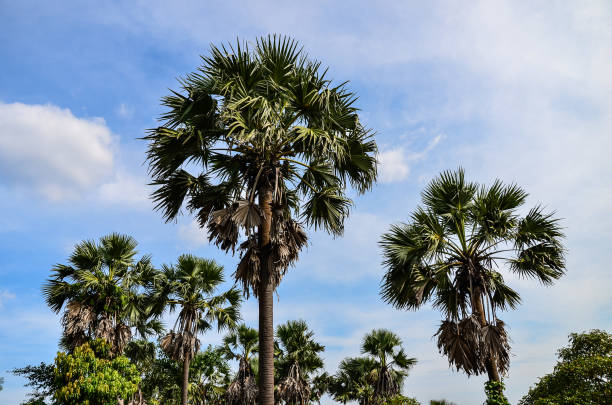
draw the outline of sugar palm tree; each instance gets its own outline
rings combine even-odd
[[[377,379],[376,377],[377,361],[370,357],[357,357],[355,358],[345,358],[339,365],[338,371],[330,378],[329,387],[329,392],[336,401],[346,404],[350,401],[356,401],[361,405],[369,405],[373,404],[373,398]]]
[[[402,346],[402,342],[398,335],[386,329],[378,329],[372,331],[364,337],[361,350],[363,354],[369,355],[377,362],[374,371],[376,377],[376,381],[373,396],[374,400],[380,402],[396,395],[400,394],[402,383],[410,368],[416,364],[416,359],[407,356]]]
[[[161,330],[161,325],[145,309],[143,286],[154,271],[148,255],[135,260],[137,242],[129,236],[114,233],[103,237],[98,241],[84,241],[76,245],[68,264],[58,264],[52,270],[53,275],[43,284],[42,292],[46,302],[54,313],[59,313],[64,307],[64,313],[62,318],[63,332],[61,343],[66,349],[71,350],[91,339],[102,338],[109,342],[113,354],[121,353],[127,343],[132,337],[133,328],[143,336]]]
[[[500,374],[507,372],[509,365],[509,345],[504,323],[497,316],[498,310],[514,309],[520,302],[520,295],[506,283],[501,271],[505,270],[525,278],[534,278],[547,285],[562,276],[565,270],[564,249],[561,242],[563,237],[558,220],[538,206],[521,215],[527,194],[522,188],[496,181],[489,187],[466,181],[463,170],[445,171],[429,184],[422,194],[423,206],[416,209],[408,223],[393,225],[388,233],[384,234],[381,241],[387,270],[382,283],[382,298],[398,308],[417,309],[430,300],[444,315],[445,319],[437,332],[439,349],[447,356],[450,364],[470,375],[487,372],[490,381],[500,381]]]
[[[227,335],[223,340],[223,351],[228,359],[239,361],[239,368],[235,378],[229,386],[226,394],[230,404],[256,405],[258,391],[255,374],[253,370],[252,363],[254,356],[257,352],[258,340],[258,331],[243,324]]]
[[[346,195],[346,186],[351,185],[360,193],[370,188],[376,177],[376,145],[369,132],[359,121],[354,95],[344,85],[332,85],[319,61],[311,61],[294,40],[285,37],[269,36],[258,39],[253,48],[239,42],[234,46],[212,47],[199,70],[181,81],[182,90],[162,99],[167,112],[161,116],[162,126],[151,130],[145,138],[149,143],[147,157],[155,191],[152,196],[167,221],[174,220],[184,207],[198,218],[200,226],[207,228],[209,239],[226,251],[238,249],[242,255],[234,276],[243,286],[245,294],[253,293],[259,300],[260,405],[274,405],[274,366],[273,293],[290,265],[295,262],[301,249],[308,242],[303,224],[340,235],[352,202]]]
[[[222,272],[223,268],[211,260],[204,259],[189,255],[180,255],[176,265],[164,265],[161,272],[157,275],[154,285],[154,291],[150,298],[151,307],[153,312],[161,312],[160,308],[168,308],[171,313],[179,308],[179,314],[171,331],[161,338],[160,345],[167,356],[183,363],[182,394],[181,405],[186,405],[188,400],[189,376],[189,369],[190,363],[200,346],[199,334],[211,329],[216,326],[219,331],[225,328],[233,328],[239,318],[240,296],[240,291],[234,288],[220,294],[214,295],[219,286],[224,280]]]
[[[289,321],[277,327],[276,358],[276,370],[278,378],[278,396],[286,405],[306,405],[311,399],[311,393],[312,374],[323,368],[324,364],[320,354],[324,351],[325,347],[314,340],[314,332],[309,329],[305,321],[299,320],[297,321]]]

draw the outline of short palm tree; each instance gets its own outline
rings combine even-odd
[[[255,405],[257,400],[257,386],[255,374],[253,370],[252,363],[254,356],[257,352],[258,342],[258,331],[243,324],[227,335],[223,340],[223,352],[228,359],[239,361],[239,368],[235,378],[229,386],[226,393],[228,401],[233,404]]]
[[[216,326],[219,331],[225,328],[233,328],[239,318],[240,296],[240,291],[234,288],[220,294],[214,295],[220,284],[224,281],[223,274],[223,268],[211,260],[204,259],[189,255],[183,255],[179,257],[176,265],[164,265],[161,272],[157,275],[154,285],[154,291],[150,298],[152,312],[160,312],[160,308],[169,308],[171,313],[178,308],[179,313],[172,330],[161,338],[160,345],[167,356],[174,360],[183,362],[182,392],[182,405],[187,405],[189,382],[189,366],[200,346],[198,335]]]
[[[376,377],[377,362],[373,358],[367,357],[357,357],[355,358],[346,358],[342,360],[336,373],[330,379],[328,389],[334,400],[345,404],[351,401],[356,401],[361,405],[372,405],[377,378]]]
[[[303,224],[323,229],[336,235],[341,233],[352,202],[346,195],[346,186],[351,185],[360,193],[369,189],[376,178],[376,145],[369,132],[359,121],[354,95],[344,85],[332,85],[319,61],[311,61],[294,40],[285,37],[269,36],[258,39],[254,47],[238,42],[236,46],[212,47],[199,70],[182,80],[182,92],[175,92],[162,100],[168,111],[161,116],[162,126],[151,130],[145,138],[149,143],[147,159],[154,186],[153,198],[167,221],[175,219],[183,206],[198,217],[200,227],[207,227],[209,239],[226,251],[239,249],[241,256],[235,275],[247,296],[251,291],[259,300],[260,405],[274,405],[274,364],[273,293],[290,265],[295,262],[307,239]]]
[[[386,329],[378,329],[372,331],[364,337],[361,350],[363,354],[367,354],[376,361],[375,373],[376,381],[373,396],[374,400],[380,402],[396,395],[400,394],[402,383],[410,368],[416,364],[416,358],[408,358],[402,346],[402,342],[398,335]]]
[[[161,330],[161,325],[146,312],[145,298],[142,287],[154,271],[148,255],[139,260],[135,260],[137,243],[132,237],[115,233],[103,237],[98,241],[84,241],[76,245],[67,265],[59,264],[52,269],[53,275],[43,284],[42,293],[49,307],[56,313],[65,308],[62,319],[63,333],[61,344],[70,351],[89,340],[102,337],[109,343],[113,354],[121,353],[133,334],[133,328],[143,336]]]
[[[300,320],[296,321],[289,321],[277,327],[276,358],[276,370],[278,377],[278,396],[286,405],[304,405],[310,402],[312,393],[311,386],[313,373],[323,368],[324,364],[320,354],[324,351],[325,347],[314,340],[314,332],[309,329],[305,321]]]
[[[466,181],[463,169],[455,171],[445,171],[429,184],[422,194],[423,207],[416,208],[409,222],[392,226],[389,232],[383,235],[381,243],[384,253],[386,271],[382,283],[382,298],[398,308],[416,309],[431,300],[434,306],[442,311],[445,317],[437,333],[439,350],[447,356],[450,364],[470,375],[487,372],[490,381],[500,381],[499,375],[505,373],[509,366],[509,345],[504,323],[497,316],[497,311],[516,307],[520,302],[520,295],[505,282],[500,270],[506,270],[525,278],[534,278],[548,285],[563,275],[565,270],[564,251],[561,241],[563,237],[558,220],[538,206],[521,215],[520,211],[528,194],[520,187],[496,181],[489,187]]]

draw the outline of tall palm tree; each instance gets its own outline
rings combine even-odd
[[[176,265],[164,265],[161,272],[157,275],[154,285],[154,290],[150,300],[152,311],[158,313],[163,308],[168,308],[172,314],[179,307],[179,313],[172,330],[161,338],[160,345],[167,356],[183,363],[182,395],[182,405],[186,405],[188,400],[189,376],[189,369],[190,363],[200,346],[198,335],[216,326],[219,331],[225,328],[233,328],[239,318],[240,296],[240,291],[234,288],[218,295],[214,295],[220,284],[224,281],[223,274],[223,268],[213,261],[189,255],[180,255]]]
[[[175,219],[183,206],[198,217],[200,227],[207,227],[209,239],[226,251],[238,249],[242,255],[234,277],[242,283],[245,294],[253,293],[259,300],[260,405],[274,405],[274,364],[273,293],[290,265],[295,262],[301,249],[308,241],[302,224],[340,235],[352,202],[346,195],[346,186],[350,184],[360,193],[369,189],[376,178],[376,145],[370,133],[359,121],[354,95],[344,85],[332,85],[320,63],[309,59],[295,41],[287,37],[269,36],[258,39],[253,47],[238,42],[236,46],[212,47],[199,70],[181,81],[182,92],[175,92],[161,100],[168,110],[161,118],[162,126],[151,130],[145,138],[149,143],[147,159],[155,190],[152,196],[167,221]]]
[[[387,270],[382,282],[382,297],[397,308],[416,309],[431,300],[434,306],[442,311],[445,317],[437,333],[438,347],[448,358],[450,364],[470,375],[487,372],[490,381],[500,381],[500,374],[507,372],[509,365],[509,345],[504,323],[497,316],[497,310],[514,309],[520,302],[520,295],[505,283],[501,270],[505,270],[526,278],[534,278],[548,285],[563,275],[565,270],[564,249],[561,243],[563,236],[558,220],[538,206],[521,215],[527,194],[522,188],[496,181],[489,187],[466,181],[463,169],[455,171],[445,171],[429,184],[422,194],[423,206],[416,209],[408,223],[393,225],[388,233],[384,234],[381,241]]]
[[[62,318],[63,332],[61,343],[67,350],[71,350],[91,339],[103,337],[110,345],[113,354],[120,354],[133,334],[133,328],[143,336],[161,330],[161,325],[146,310],[143,286],[154,271],[148,255],[139,260],[135,260],[137,243],[132,237],[115,233],[103,237],[98,241],[84,241],[76,245],[69,259],[69,264],[58,264],[52,270],[53,275],[43,284],[42,292],[46,302],[55,313],[59,313],[64,307],[64,313]]]
[[[314,340],[314,332],[309,329],[305,321],[299,320],[297,321],[289,321],[277,327],[276,357],[277,363],[276,370],[279,382],[278,387],[279,399],[288,405],[306,405],[311,399],[311,385],[312,381],[311,374],[323,368],[324,364],[320,354],[324,351],[325,347]]]
[[[386,329],[378,329],[372,331],[364,337],[361,350],[363,354],[371,356],[376,362],[376,366],[374,370],[376,378],[376,382],[373,396],[374,400],[380,402],[396,395],[400,394],[402,382],[407,375],[409,369],[416,364],[416,358],[408,358],[402,346],[402,342],[398,335]]]

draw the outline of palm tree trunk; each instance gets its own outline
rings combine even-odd
[[[273,314],[273,297],[274,287],[270,275],[269,263],[268,259],[271,236],[272,212],[271,208],[272,196],[272,189],[268,186],[261,189],[259,200],[260,209],[263,211],[264,217],[259,233],[261,268],[259,295],[259,392],[258,405],[274,405],[274,337]]]
[[[474,301],[472,307],[476,314],[481,325],[481,326],[485,326],[488,324],[486,320],[482,298],[481,292],[477,290],[473,296]],[[498,382],[501,381],[499,375],[497,367],[497,362],[495,357],[490,357],[485,360],[485,364],[489,380]]]
[[[189,364],[190,362],[187,356],[186,356],[183,363],[183,376],[182,393],[181,404],[183,405],[187,405],[188,403],[188,394],[189,380],[188,382],[189,376]]]

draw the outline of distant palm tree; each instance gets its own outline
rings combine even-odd
[[[181,405],[186,405],[188,400],[189,376],[189,365],[200,346],[198,335],[216,326],[219,331],[225,328],[233,328],[239,318],[240,291],[233,288],[218,295],[214,295],[218,287],[224,280],[222,273],[223,269],[213,261],[200,258],[190,255],[183,255],[178,258],[177,264],[173,266],[164,265],[161,271],[156,278],[153,294],[150,298],[153,312],[160,312],[160,308],[169,308],[171,313],[178,307],[179,314],[171,331],[161,338],[160,345],[168,357],[183,363],[182,393]]]
[[[337,401],[345,404],[351,401],[356,401],[361,405],[369,405],[373,404],[374,393],[377,380],[377,375],[376,371],[378,366],[377,361],[370,357],[358,357],[354,358],[345,358],[339,365],[338,371],[330,379],[329,388],[329,392],[333,397]]]
[[[257,353],[258,343],[258,331],[243,324],[241,324],[236,330],[229,333],[223,340],[223,351],[227,358],[239,361],[239,368],[235,378],[229,386],[226,395],[231,404],[255,405],[257,400],[257,394],[258,392],[256,378],[252,366],[253,356]]]
[[[253,293],[259,300],[260,387],[259,400],[261,405],[274,405],[274,353],[273,292],[308,240],[302,223],[339,235],[352,202],[346,195],[346,186],[350,184],[360,193],[369,189],[376,178],[376,145],[369,132],[359,121],[354,95],[343,85],[332,85],[320,63],[309,59],[296,42],[286,37],[270,36],[258,39],[253,49],[239,41],[236,46],[211,47],[211,56],[204,57],[202,68],[182,80],[182,93],[175,92],[162,100],[168,111],[162,117],[162,126],[152,130],[145,138],[149,143],[147,158],[155,190],[152,197],[168,222],[175,219],[185,203],[187,210],[196,214],[201,227],[208,227],[209,239],[226,251],[238,249],[242,256],[234,277],[243,284],[245,294]],[[241,234],[247,237],[239,242]]]
[[[278,398],[288,405],[305,405],[311,401],[311,374],[323,368],[324,364],[320,354],[324,351],[325,347],[314,340],[314,332],[309,329],[305,321],[289,321],[277,327],[276,356],[276,369],[278,377]]]
[[[161,325],[146,311],[145,298],[142,287],[154,271],[148,255],[135,261],[137,241],[128,236],[114,233],[101,238],[99,242],[91,241],[84,241],[76,245],[67,265],[59,264],[52,269],[53,275],[43,284],[42,292],[46,302],[55,314],[65,309],[62,319],[63,331],[61,343],[66,349],[71,350],[91,339],[103,337],[111,346],[112,353],[120,354],[132,336],[132,328],[144,336],[161,330]]]
[[[390,331],[385,329],[378,329],[371,332],[365,336],[362,345],[362,353],[371,356],[376,362],[376,366],[374,370],[376,377],[376,381],[373,396],[374,400],[380,402],[400,393],[403,380],[407,375],[409,369],[417,363],[416,358],[408,358],[402,346],[402,341],[397,335]]]
[[[563,235],[557,219],[538,206],[529,210],[525,216],[518,214],[528,194],[520,187],[496,181],[489,187],[466,181],[463,170],[445,171],[429,184],[422,194],[423,207],[417,208],[408,223],[393,225],[381,240],[387,271],[382,282],[382,297],[397,308],[416,309],[431,300],[434,306],[442,311],[445,317],[437,333],[439,350],[447,356],[450,364],[470,375],[487,372],[490,381],[500,381],[499,374],[507,372],[509,365],[509,344],[504,324],[497,316],[497,309],[515,308],[520,302],[520,295],[507,285],[499,270],[503,268],[521,277],[538,279],[545,284],[550,284],[563,275],[565,270],[564,249],[561,242]]]

